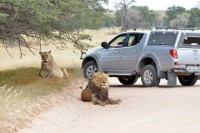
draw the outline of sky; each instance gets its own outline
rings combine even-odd
[[[138,6],[147,6],[150,8],[148,9],[155,10],[167,10],[167,8],[173,6],[173,5],[178,6],[184,7],[185,8],[189,10],[190,9],[196,6],[200,0],[135,0],[137,1],[133,3],[133,5]],[[115,9],[114,6],[116,2],[118,3],[122,0],[109,0],[109,3],[108,8],[111,9]]]

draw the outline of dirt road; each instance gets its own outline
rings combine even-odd
[[[36,119],[32,123],[29,128],[24,129],[19,132],[22,133],[200,133],[200,81],[198,81],[197,85],[193,87],[185,87],[179,86],[171,88],[166,87],[166,82],[164,79],[161,83],[160,87],[148,88],[143,88],[140,80],[133,86],[128,86],[126,87],[121,85],[116,78],[110,78],[110,97],[114,98],[118,98],[122,99],[122,103],[118,105],[108,105],[104,107],[98,106],[91,103],[85,103],[80,100],[80,94],[81,90],[77,87],[73,92],[73,95],[61,105],[56,106],[47,112],[42,114]]]

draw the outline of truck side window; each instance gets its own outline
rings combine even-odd
[[[126,43],[126,35],[122,35],[118,37],[110,43],[110,47],[115,47],[116,48],[123,47]]]
[[[148,45],[169,45],[173,46],[175,43],[178,33],[179,32],[170,31],[172,32],[151,32],[148,42],[147,46]]]
[[[199,46],[200,44],[200,37],[185,37],[183,43],[184,45],[191,46]]]
[[[129,36],[128,46],[131,46],[132,44],[135,40],[136,39],[135,36],[131,35],[132,36]]]
[[[128,45],[129,46],[133,46],[139,43],[143,36],[143,34],[132,34],[129,36]]]

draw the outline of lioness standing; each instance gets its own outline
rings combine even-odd
[[[47,52],[39,52],[39,53],[41,56],[42,61],[41,66],[41,68],[39,74],[40,76],[49,78],[52,77],[68,78],[68,73],[66,69],[62,69],[62,71],[60,68],[55,62],[52,55],[51,56],[51,51]]]

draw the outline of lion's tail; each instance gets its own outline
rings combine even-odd
[[[65,78],[69,78],[69,76],[67,70],[64,68],[62,69],[63,73],[63,77]]]

